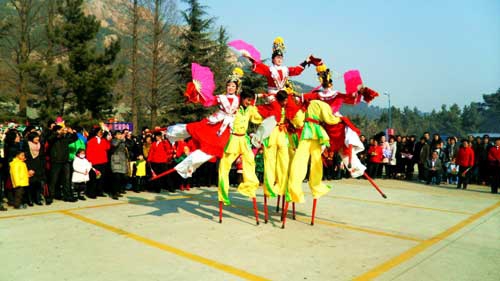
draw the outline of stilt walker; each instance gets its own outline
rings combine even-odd
[[[362,99],[364,102],[369,103],[380,94],[365,86],[364,87],[359,71],[353,70],[344,73],[344,82],[346,86],[346,93],[341,93],[337,91],[333,90],[333,84],[330,75],[330,71],[322,61],[321,59],[311,58],[312,63],[316,66],[317,75],[322,87],[321,90],[301,95],[302,100],[306,103],[311,100],[318,99],[323,101],[329,104],[333,113],[341,118],[343,122],[333,125],[324,124],[324,127],[330,139],[330,149],[335,152],[339,152],[342,160],[353,178],[364,176],[381,195],[383,198],[387,198],[374,181],[365,172],[366,168],[361,162],[357,156],[357,154],[365,149],[359,138],[360,130],[346,117],[341,115],[339,111],[341,107],[344,103],[354,105],[360,103]]]
[[[342,122],[340,118],[333,115],[329,105],[326,103],[318,100],[314,100],[309,103],[307,108],[305,121],[298,147],[292,162],[289,175],[288,188],[286,196],[286,200],[283,217],[283,228],[285,227],[287,211],[289,202],[304,202],[304,194],[302,190],[302,184],[307,172],[307,166],[310,157],[310,165],[309,184],[314,200],[327,193],[331,188],[321,183],[323,171],[321,156],[322,150],[322,146],[329,146],[329,137],[321,124],[324,123],[333,125]]]
[[[254,155],[251,149],[250,143],[250,139],[247,133],[249,122],[256,124],[260,124],[263,120],[262,116],[258,112],[256,107],[252,105],[255,97],[253,93],[247,92],[243,92],[240,96],[240,106],[235,116],[232,130],[230,138],[224,150],[224,154],[220,161],[219,168],[218,194],[219,204],[219,221],[222,221],[222,203],[225,205],[230,205],[229,190],[229,172],[232,164],[241,154],[243,165],[243,181],[238,188],[238,192],[252,199],[254,207],[255,216],[257,225],[259,224],[258,215],[258,211],[256,201],[256,191],[259,185],[259,181],[255,173],[255,166]]]
[[[272,66],[264,65],[260,60],[260,53],[252,46],[240,40],[230,42],[229,45],[241,50],[243,56],[249,59],[252,64],[252,71],[266,77],[268,85],[267,94],[261,94],[264,100],[264,105],[260,106],[259,113],[265,118],[269,118],[274,115],[275,121],[274,125],[259,128],[251,142],[256,146],[262,144],[264,148],[264,196],[274,198],[278,193],[278,199],[276,212],[279,212],[279,202],[286,187],[288,176],[288,170],[290,163],[288,151],[288,136],[286,130],[285,119],[284,114],[285,108],[274,103],[278,92],[286,89],[289,77],[300,75],[310,62],[309,57],[298,66],[288,67],[283,65],[283,57],[286,49],[283,38],[278,37],[273,41],[272,56]],[[258,134],[260,130],[263,134]]]
[[[173,172],[177,172],[181,177],[186,178],[191,177],[195,170],[206,162],[215,157],[220,159],[223,154],[224,148],[230,137],[230,132],[236,113],[240,104],[239,96],[238,95],[241,88],[241,79],[243,72],[240,68],[235,68],[232,74],[227,77],[226,84],[226,93],[221,95],[213,95],[215,85],[212,74],[209,68],[193,63],[192,68],[193,81],[188,83],[185,95],[190,102],[196,103],[200,103],[207,107],[217,105],[219,109],[214,113],[198,122],[186,124],[178,124],[168,127],[166,133],[167,138],[172,142],[184,139],[191,137],[198,148],[191,153],[181,162],[171,169],[152,178],[154,180]]]

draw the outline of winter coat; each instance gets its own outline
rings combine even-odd
[[[46,156],[44,151],[46,147],[41,143],[40,146],[39,155],[34,159],[30,150],[29,142],[25,142],[23,145],[23,150],[25,153],[26,159],[26,163],[28,170],[32,170],[36,173],[30,178],[30,182],[46,182],[47,180],[45,168],[45,158]]]
[[[77,133],[78,138],[77,141],[74,142],[69,145],[69,160],[72,161],[75,159],[75,156],[79,149],[81,149],[85,150],[86,148],[86,140],[84,136],[80,133]]]
[[[53,133],[48,139],[50,150],[50,161],[53,163],[65,163],[69,161],[69,144],[75,142],[79,137],[75,134],[67,134],[60,136],[56,133]]]
[[[456,159],[456,163],[460,166],[466,167],[470,167],[474,166],[474,152],[472,148],[468,147],[460,147],[457,154]]]
[[[396,165],[397,163],[396,159],[397,151],[397,143],[395,142],[391,143],[389,143],[390,150],[391,152],[391,156],[388,163],[390,165]]]
[[[85,158],[75,157],[73,161],[73,168],[72,181],[73,183],[77,183],[88,182],[89,180],[89,173],[92,168],[92,164]]]
[[[24,187],[29,186],[29,178],[28,169],[26,163],[18,158],[14,158],[10,164],[10,174],[13,188]]]
[[[438,157],[435,161],[434,166],[435,170],[439,173],[441,173],[443,169],[443,166],[441,161]],[[424,168],[427,170],[431,170],[433,168],[432,163],[432,159],[427,159],[424,164]]]
[[[92,138],[87,142],[86,154],[87,160],[89,160],[95,167],[95,165],[106,164],[108,161],[108,156],[107,154],[110,148],[110,144],[109,141],[104,138],[100,138],[100,142],[98,137],[97,136]]]
[[[125,143],[124,140],[114,139],[113,139],[111,143],[111,148],[112,146],[111,153],[111,170],[113,173],[117,173],[128,174],[129,165],[128,162],[129,157],[128,156],[128,151]]]
[[[172,146],[168,141],[164,140],[165,141],[153,142],[151,145],[148,156],[148,162],[155,163],[168,163],[172,160],[174,151],[173,150]]]

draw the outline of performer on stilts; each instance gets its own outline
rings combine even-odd
[[[325,102],[331,110],[331,114],[341,119],[343,121],[333,124],[323,124],[329,140],[328,146],[332,151],[339,152],[344,163],[353,177],[366,176],[365,172],[366,168],[357,157],[357,153],[365,149],[359,138],[360,131],[352,123],[348,118],[341,115],[339,111],[343,103],[354,104],[359,103],[362,97],[368,103],[379,94],[374,91],[365,87],[359,82],[357,89],[346,94],[334,91],[329,69],[319,59],[314,59],[313,63],[317,64],[316,68],[322,89],[301,95],[302,99],[306,105],[318,100]],[[297,179],[296,173],[301,174],[294,169],[296,169],[295,158],[299,159],[303,156],[297,153],[292,163],[289,180],[289,193],[291,198],[287,198],[287,201],[303,200],[303,195],[300,183]],[[313,208],[311,222],[312,226],[314,222],[317,200],[326,189],[319,189],[313,190],[314,183],[309,182],[313,195]],[[286,203],[283,218],[283,229],[285,225],[288,203]],[[384,198],[387,198],[369,177],[368,179]],[[313,169],[312,158],[311,154],[311,170],[310,174],[318,174],[318,169]],[[303,130],[301,139],[307,136],[308,132]],[[296,160],[301,163],[307,160]],[[306,124],[311,120],[306,119]],[[320,164],[321,172],[322,177],[322,167]],[[302,178],[306,173],[304,170]],[[299,143],[299,149],[301,144]]]
[[[364,146],[359,138],[360,130],[346,117],[341,115],[339,111],[343,103],[352,104],[359,104],[362,98],[367,104],[379,95],[377,92],[363,85],[359,71],[353,70],[344,73],[344,80],[346,87],[346,94],[333,90],[333,84],[331,79],[329,70],[320,59],[312,58],[312,63],[315,64],[319,79],[321,83],[322,89],[308,94],[304,94],[302,98],[306,100],[315,99],[319,99],[328,103],[331,107],[333,113],[341,118],[343,122],[335,125],[331,125],[325,124],[325,129],[329,136],[330,140],[331,150],[339,153],[345,166],[347,167],[352,177],[364,176],[380,194],[384,198],[388,198],[372,179],[368,175],[365,171],[366,167],[362,164],[357,156],[358,153],[364,150]]]
[[[295,202],[300,203],[304,202],[304,194],[302,190],[302,184],[307,172],[307,166],[310,160],[309,186],[315,200],[330,191],[330,187],[323,184],[322,179],[323,170],[321,156],[323,149],[329,146],[329,137],[321,124],[328,124],[333,125],[341,122],[340,118],[332,114],[330,107],[327,103],[319,100],[314,100],[309,103],[307,108],[304,125],[301,135],[298,147],[293,158],[289,173],[288,186],[286,194],[286,200],[283,218],[283,228],[285,224],[287,208],[289,202]]]
[[[253,201],[256,223],[259,224],[256,197],[256,191],[259,186],[259,181],[255,172],[255,166],[254,155],[251,148],[250,139],[247,133],[249,122],[256,124],[260,124],[263,120],[262,116],[258,112],[257,108],[252,104],[255,98],[255,94],[248,92],[242,92],[240,96],[240,106],[237,111],[234,120],[231,135],[224,149],[224,154],[220,161],[218,174],[219,178],[218,192],[219,206],[219,222],[222,222],[222,211],[223,205],[230,205],[229,190],[229,173],[232,164],[241,154],[243,170],[243,181],[238,187],[238,192],[252,199]]]
[[[288,67],[283,65],[283,57],[285,50],[284,40],[278,36],[273,42],[272,65],[268,66],[252,58],[248,52],[242,52],[243,56],[248,58],[252,64],[252,71],[266,77],[268,85],[267,93],[262,94],[265,103],[264,106],[259,106],[259,112],[265,119],[273,115],[275,119],[275,126],[270,125],[265,128],[258,128],[262,133],[255,134],[252,143],[259,146],[261,142],[264,147],[264,197],[265,207],[267,210],[267,197],[273,198],[285,188],[288,175],[289,160],[288,149],[288,137],[284,126],[285,122],[284,115],[285,108],[278,106],[273,106],[278,91],[285,90],[290,76],[295,76],[300,75],[309,63],[309,57],[298,66]],[[269,120],[266,120],[265,124],[270,124]],[[279,205],[280,195],[278,195],[278,207]]]
[[[347,117],[340,115],[340,108],[344,103],[353,105],[360,103],[362,98],[367,103],[371,102],[379,94],[374,91],[362,85],[359,77],[356,89],[348,93],[344,93],[334,90],[332,80],[330,76],[330,71],[321,60],[315,62],[318,78],[321,84],[322,88],[311,93],[303,94],[301,97],[306,105],[312,100],[321,100],[330,105],[333,114],[341,117],[343,122],[333,125],[324,124],[324,127],[327,132],[330,139],[330,150],[334,152],[339,152],[345,167],[348,167],[352,177],[356,178],[363,175],[366,168],[360,161],[356,155],[365,149],[359,138],[360,131]]]
[[[175,166],[171,172],[176,171],[181,177],[186,178],[191,177],[193,172],[204,163],[215,157],[220,159],[223,155],[224,149],[230,137],[230,133],[236,113],[240,105],[240,100],[238,95],[241,88],[241,79],[243,75],[243,71],[239,68],[235,68],[232,74],[227,77],[226,84],[226,93],[222,95],[217,95],[212,103],[208,103],[207,106],[218,104],[219,110],[200,121],[187,124],[178,124],[168,127],[166,134],[170,141],[174,141],[191,137],[197,149],[190,154],[181,162]],[[186,95],[192,97],[196,96],[196,94],[188,93]],[[191,88],[192,92],[197,90]],[[194,100],[195,98],[190,98],[190,100]]]

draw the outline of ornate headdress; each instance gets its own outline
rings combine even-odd
[[[323,63],[322,63],[318,65],[317,64],[316,68],[318,79],[321,84],[324,88],[328,85],[329,87],[332,83],[330,69],[326,67],[327,66]]]
[[[272,58],[274,58],[276,56],[283,56],[286,48],[285,49],[284,41],[282,37],[276,37],[273,42],[273,49]]]
[[[238,94],[241,90],[241,78],[243,77],[244,73],[242,69],[238,67],[236,67],[228,77],[227,76],[226,83],[228,83],[232,82],[236,84],[238,89],[237,90]]]

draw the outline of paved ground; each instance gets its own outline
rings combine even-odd
[[[231,190],[232,206],[224,208],[224,223],[218,224],[216,188],[204,188],[172,194],[129,193],[119,201],[103,198],[75,203],[57,202],[51,206],[35,207],[24,210],[11,210],[0,213],[0,281],[65,280],[119,280],[123,281],[158,280],[369,280],[499,280],[500,272],[500,196],[487,193],[487,187],[471,186],[471,190],[457,190],[448,185],[439,187],[391,180],[379,180],[379,184],[389,198],[384,201],[366,181],[352,179],[332,182],[333,188],[330,193],[319,200],[315,226],[309,224],[312,199],[308,193],[306,204],[297,205],[297,220],[288,219],[286,229],[282,229],[272,201],[271,222],[255,226],[251,202]],[[263,198],[258,196],[262,220]]]

